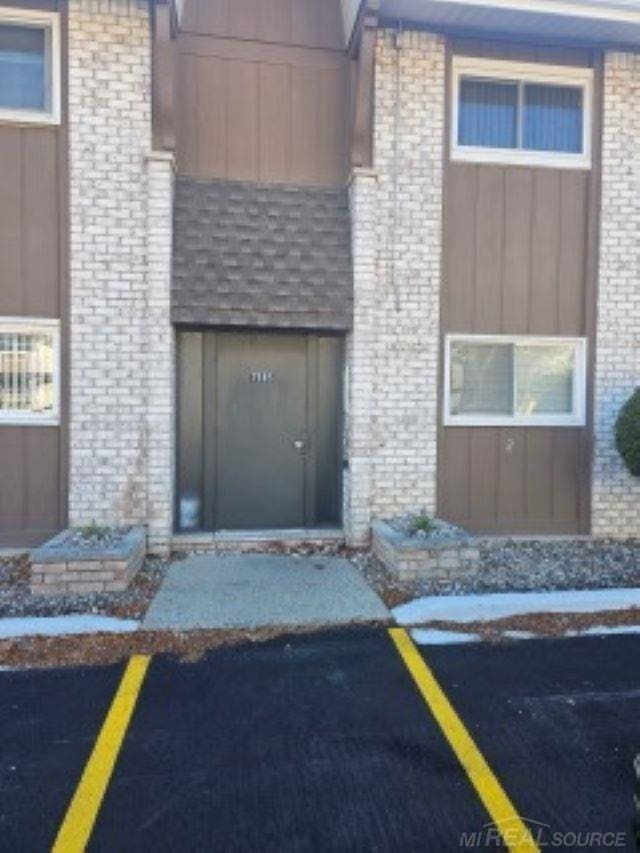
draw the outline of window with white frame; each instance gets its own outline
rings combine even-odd
[[[54,424],[59,422],[60,375],[59,340],[59,322],[44,320],[35,321],[19,319],[0,320],[0,423],[21,424]]]
[[[489,426],[513,425],[534,426],[579,426],[585,424],[586,374],[586,341],[582,338],[551,338],[531,336],[512,337],[508,336],[448,335],[445,342],[445,369],[444,420],[446,425]]]
[[[0,120],[22,123],[57,123],[60,119],[60,73],[59,20],[57,14],[30,10],[0,8]]]
[[[591,129],[593,70],[587,68],[456,57],[453,62],[451,155],[454,160],[542,165],[570,168],[589,168],[591,160]]]

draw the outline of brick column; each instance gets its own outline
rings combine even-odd
[[[370,533],[373,481],[373,448],[371,434],[374,404],[375,339],[377,240],[377,177],[374,171],[360,169],[353,173],[350,186],[350,201],[352,256],[354,287],[354,326],[348,342],[347,447],[349,463],[348,475],[345,479],[346,498],[345,505],[345,523],[347,540],[352,544],[366,543]]]
[[[351,187],[355,312],[351,346],[350,419],[349,439],[350,469],[349,533],[354,542],[366,538],[371,517],[385,518],[408,511],[435,513],[436,497],[439,333],[439,298],[441,282],[442,206],[442,170],[445,118],[445,55],[443,39],[425,32],[405,32],[398,40],[395,33],[383,30],[378,33],[376,55],[374,173],[355,173]]]
[[[149,9],[147,0],[69,0],[70,279],[71,359],[70,470],[70,524],[149,524],[152,542],[166,541],[171,530],[172,411],[172,336],[169,318],[171,227],[171,164],[166,159],[146,158],[151,148],[151,47]]]
[[[640,381],[640,55],[610,52],[605,58],[602,157],[602,194],[595,392],[595,435],[592,507],[592,530],[595,535],[617,537],[640,536],[640,480],[628,474],[615,448],[614,439],[614,424],[621,407]]]
[[[149,437],[147,479],[147,517],[150,549],[165,551],[173,529],[174,464],[175,456],[175,376],[174,332],[170,320],[171,300],[174,162],[173,155],[165,152],[154,152],[147,157],[148,179],[147,272],[148,369],[147,432]]]

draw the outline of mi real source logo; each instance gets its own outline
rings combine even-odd
[[[473,832],[463,832],[460,837],[460,847],[464,850],[480,849],[485,850],[493,848],[502,849],[506,846],[510,849],[534,849],[585,850],[612,850],[626,848],[628,841],[627,832],[597,831],[553,831],[550,825],[526,818],[512,817],[499,822],[492,822]]]

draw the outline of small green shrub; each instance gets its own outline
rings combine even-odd
[[[428,534],[432,533],[436,528],[436,526],[431,518],[426,515],[418,515],[412,519],[412,533],[421,532]]]
[[[622,408],[617,419],[615,429],[615,439],[616,447],[630,473],[634,476],[640,477],[640,388],[638,388]]]
[[[98,525],[94,519],[90,524],[84,526],[79,528],[78,531],[83,538],[89,540],[96,540],[101,541],[107,538],[110,531],[109,527]]]

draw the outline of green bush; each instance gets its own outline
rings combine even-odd
[[[616,447],[630,473],[634,476],[640,477],[640,388],[638,388],[622,408],[617,419],[615,430]]]
[[[430,517],[424,514],[413,517],[411,524],[411,532],[414,533],[421,532],[427,535],[431,533],[436,529],[436,525]]]

